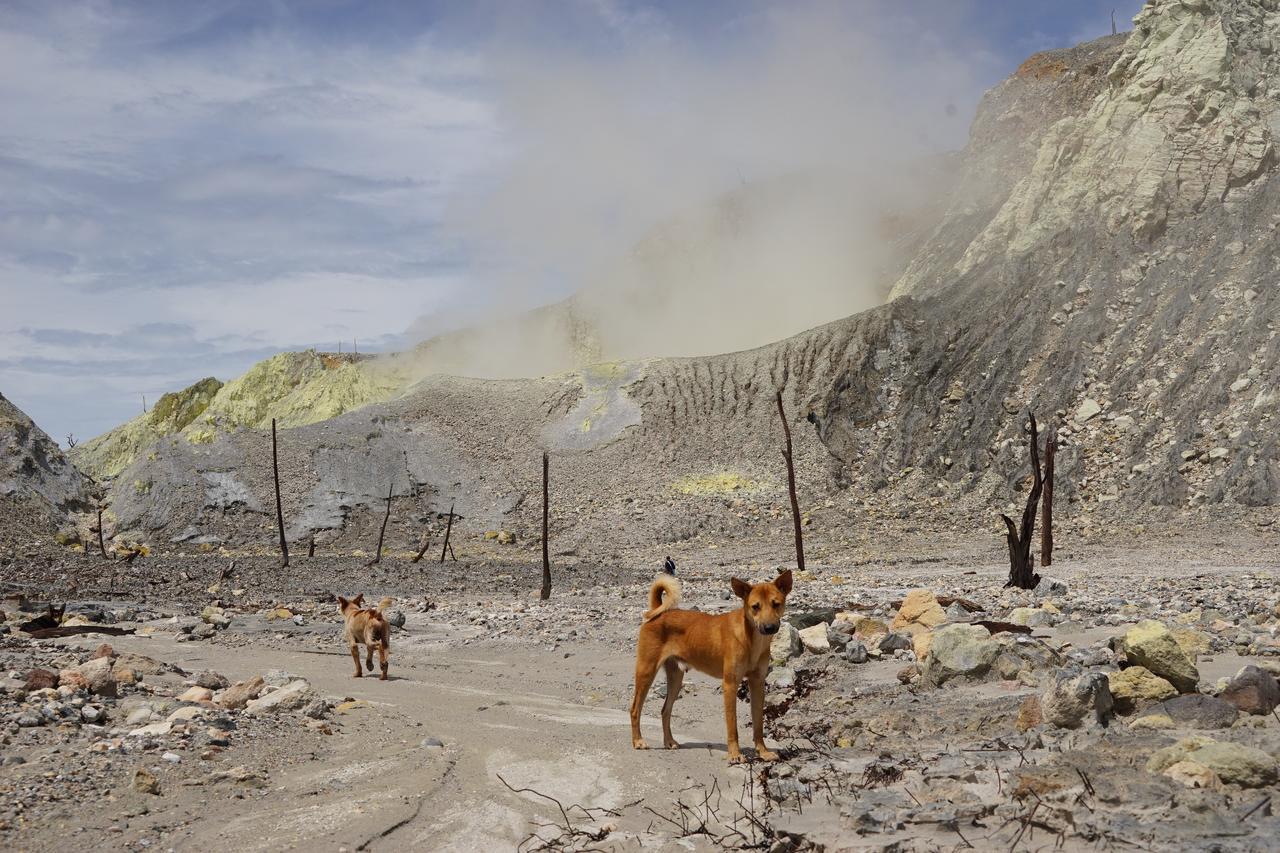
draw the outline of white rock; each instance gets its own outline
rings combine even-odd
[[[1091,398],[1085,398],[1076,411],[1074,419],[1079,423],[1084,423],[1096,416],[1102,411],[1102,407],[1097,401]]]
[[[824,654],[830,651],[830,643],[827,633],[828,623],[822,622],[799,631],[799,637],[802,644],[808,652],[816,654]]]

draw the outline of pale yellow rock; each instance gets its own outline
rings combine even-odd
[[[933,631],[925,631],[925,632],[914,635],[912,639],[914,652],[918,661],[923,661],[928,655],[933,639]]]
[[[1129,728],[1140,730],[1144,729],[1161,730],[1173,729],[1177,726],[1172,719],[1168,715],[1162,714],[1149,714],[1138,718],[1129,724]]]
[[[935,595],[929,589],[916,589],[907,594],[890,627],[896,631],[909,624],[917,624],[926,629],[934,627],[946,621],[945,611],[938,602]]]
[[[1211,769],[1200,763],[1192,760],[1184,760],[1171,765],[1162,772],[1163,775],[1189,788],[1208,789],[1216,790],[1222,787],[1221,781]]]

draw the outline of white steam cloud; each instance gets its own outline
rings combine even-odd
[[[975,75],[956,38],[940,39],[922,21],[868,4],[796,6],[753,12],[700,38],[685,38],[655,20],[608,17],[616,27],[610,49],[569,49],[562,43],[532,48],[519,22],[497,48],[498,115],[512,146],[484,192],[454,202],[450,221],[473,263],[477,283],[495,295],[486,315],[427,317],[414,329],[420,338],[465,323],[472,327],[421,348],[430,369],[486,376],[526,376],[563,370],[582,360],[709,354],[758,346],[880,303],[896,267],[890,216],[900,224],[936,196],[935,155],[962,142],[976,97]],[[526,316],[549,293],[572,297],[567,302]]]

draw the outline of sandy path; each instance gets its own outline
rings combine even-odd
[[[115,647],[169,660],[192,672],[210,668],[237,679],[280,668],[307,678],[322,695],[356,698],[370,704],[342,715],[343,733],[325,741],[333,750],[272,777],[270,797],[219,802],[201,788],[173,791],[190,823],[170,837],[177,847],[260,849],[510,849],[538,825],[559,817],[555,805],[531,795],[510,793],[497,778],[500,773],[513,787],[531,787],[569,803],[615,808],[642,798],[659,809],[669,807],[683,788],[718,779],[724,791],[742,788],[744,771],[726,766],[721,701],[711,681],[686,679],[686,694],[676,706],[673,728],[686,749],[632,751],[627,716],[633,658],[616,650],[580,643],[569,649],[459,647],[439,642],[440,628],[416,623],[412,618],[405,632],[396,633],[391,680],[353,679],[346,656],[257,648],[239,649],[162,639],[120,638]],[[650,742],[660,742],[659,697],[650,695],[644,729]],[[633,807],[613,823],[639,832],[657,818]],[[430,737],[441,739],[445,748],[422,745]]]

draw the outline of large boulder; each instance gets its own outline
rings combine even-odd
[[[1108,677],[1109,686],[1117,713],[1129,715],[1149,705],[1179,695],[1175,687],[1167,680],[1156,675],[1143,666],[1131,666],[1122,670],[1110,673]]]
[[[257,698],[265,687],[264,679],[260,676],[256,676],[249,680],[238,682],[226,689],[218,699],[218,704],[229,710],[237,710],[245,708],[248,702]]]
[[[316,697],[308,681],[299,679],[246,703],[245,712],[250,715],[268,714],[299,709]]]
[[[1150,707],[1139,717],[1167,717],[1177,726],[1201,729],[1223,729],[1231,727],[1238,717],[1238,709],[1231,703],[1219,698],[1198,694],[1187,694],[1166,700]]]
[[[928,589],[918,589],[910,591],[903,601],[896,616],[890,626],[890,630],[914,634],[934,628],[946,621],[946,612],[937,600],[935,595]]]
[[[807,652],[818,654],[828,653],[831,649],[828,633],[828,623],[821,622],[798,631],[799,640]]]
[[[100,696],[113,697],[117,695],[117,682],[112,671],[112,659],[103,657],[92,659],[74,669],[86,680],[89,691]]]
[[[1041,714],[1044,722],[1057,728],[1076,729],[1082,726],[1095,724],[1105,726],[1113,714],[1113,701],[1106,674],[1098,671],[1081,672],[1073,668],[1060,671],[1041,698]]]
[[[988,674],[1000,651],[1000,646],[992,640],[988,631],[980,626],[959,624],[942,626],[934,631],[927,658],[923,661],[922,678],[926,684],[936,687],[954,679],[978,679]]]
[[[1191,752],[1188,759],[1208,767],[1223,783],[1239,785],[1246,788],[1256,788],[1274,784],[1280,777],[1280,769],[1275,758],[1260,749],[1230,742],[1213,742]]]
[[[1126,657],[1131,664],[1139,665],[1170,682],[1181,693],[1195,692],[1199,679],[1199,673],[1195,665],[1177,642],[1171,633],[1162,623],[1152,620],[1146,620],[1133,627],[1124,635],[1123,642]]]
[[[1246,665],[1236,674],[1221,694],[1221,698],[1230,703],[1246,714],[1259,715],[1270,714],[1280,703],[1280,683],[1269,673],[1253,665]]]

